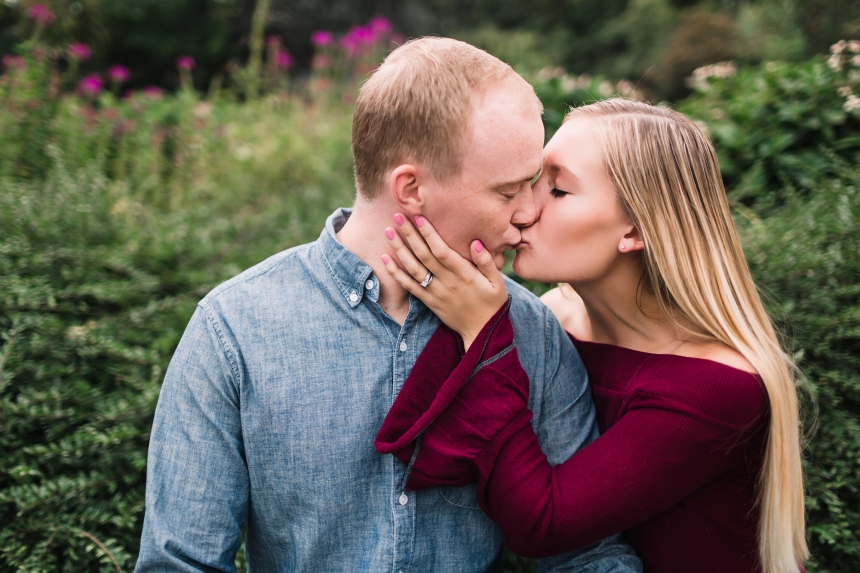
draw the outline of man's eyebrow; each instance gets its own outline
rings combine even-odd
[[[542,167],[536,174],[530,175],[516,180],[491,184],[490,188],[497,190],[516,185],[519,185],[525,182],[533,183],[542,172]]]

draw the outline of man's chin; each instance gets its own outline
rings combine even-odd
[[[497,269],[501,271],[504,266],[506,262],[506,259],[504,251],[501,252],[494,255],[494,263]]]

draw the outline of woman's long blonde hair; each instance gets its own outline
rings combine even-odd
[[[760,559],[764,573],[796,573],[809,554],[806,543],[799,418],[793,363],[780,346],[776,331],[763,305],[748,268],[732,218],[714,148],[699,127],[683,114],[660,107],[616,98],[573,109],[564,120],[587,119],[595,127],[602,146],[607,172],[632,222],[644,238],[644,285],[655,296],[661,312],[683,332],[700,340],[717,341],[737,350],[750,362],[761,377],[769,399],[770,425],[763,466],[758,485],[760,520],[758,531]],[[693,324],[693,331],[676,321],[678,312]]]

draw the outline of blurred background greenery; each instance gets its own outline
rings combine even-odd
[[[0,398],[0,572],[132,571],[142,522],[147,439],[163,372],[197,301],[214,286],[273,253],[316,238],[328,213],[354,197],[348,129],[357,86],[393,46],[412,36],[436,32],[470,41],[508,61],[534,85],[546,108],[547,137],[555,131],[569,106],[617,95],[672,105],[699,121],[714,142],[752,271],[785,337],[785,346],[801,364],[811,397],[806,406],[809,536],[814,558],[809,572],[854,572],[860,553],[860,63],[860,13],[860,3],[831,0],[773,0],[706,2],[691,0],[484,0],[328,1],[242,0],[4,0],[0,7]],[[509,571],[532,571],[535,563],[507,555]],[[537,294],[549,285],[528,283]]]

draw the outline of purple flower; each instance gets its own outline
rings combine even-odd
[[[369,27],[364,27],[358,26],[351,29],[349,33],[358,44],[372,44],[375,40],[375,32]]]
[[[15,68],[16,69],[23,69],[25,64],[23,58],[19,56],[12,55],[8,55],[8,54],[3,56],[2,62],[4,66],[7,70]]]
[[[293,66],[294,61],[292,56],[288,52],[282,51],[278,53],[277,60],[277,66],[282,69],[287,69]]]
[[[271,35],[269,36],[268,36],[266,41],[267,45],[272,46],[280,46],[282,42],[282,37],[279,35]]]
[[[311,38],[311,42],[316,46],[327,46],[332,43],[333,39],[331,32],[320,30],[312,33]]]
[[[367,28],[372,31],[375,36],[377,37],[388,34],[392,31],[392,24],[388,19],[382,16],[377,16],[368,22]]]
[[[29,15],[37,24],[44,25],[50,24],[54,18],[54,14],[48,7],[43,4],[33,4],[29,10]]]
[[[157,99],[161,97],[163,93],[162,89],[156,86],[146,86],[142,91],[144,95],[148,97],[153,99]]]
[[[120,84],[124,83],[128,81],[130,77],[130,72],[128,68],[124,66],[120,65],[114,65],[109,68],[108,73],[108,78],[113,82]]]
[[[102,89],[102,78],[97,74],[90,74],[82,79],[79,85],[79,90],[86,95],[93,97],[97,96]]]
[[[68,56],[71,60],[78,61],[87,61],[91,55],[91,50],[89,46],[82,43],[77,42],[70,45],[67,51]]]
[[[178,69],[183,70],[192,70],[195,66],[195,62],[193,58],[189,56],[180,56],[175,62]]]

